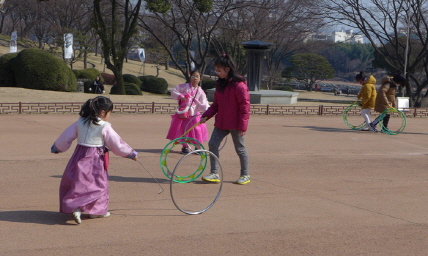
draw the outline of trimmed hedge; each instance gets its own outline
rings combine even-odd
[[[95,92],[88,90],[90,89],[93,82],[93,80],[85,80],[84,83],[84,93],[93,93]]]
[[[16,57],[19,53],[8,53],[1,56],[0,57],[0,87],[16,87],[16,84],[13,71],[12,70],[11,64],[11,60]]]
[[[125,83],[124,88],[125,86],[125,94],[128,95],[143,95],[138,85],[131,83]],[[120,88],[116,85],[115,85],[111,88],[110,93],[111,94],[118,94],[118,88]]]
[[[141,77],[137,77],[142,81],[141,90],[144,91],[149,92],[157,94],[167,94],[168,88],[168,84],[166,80],[162,78],[158,78],[154,76],[139,76]]]
[[[75,92],[77,87],[76,77],[67,65],[63,61],[52,54],[36,48],[29,48],[21,51],[16,57],[11,60],[11,66],[16,82],[16,87],[44,90],[64,91]]]
[[[76,70],[72,70],[76,77],[76,78],[81,79],[88,79],[92,81],[96,80],[96,76],[100,76],[100,80],[103,81],[105,81],[104,80],[100,73],[97,69],[93,68],[89,68],[89,69]]]
[[[216,81],[211,79],[203,79],[202,82],[201,88],[202,88],[205,93],[206,91],[206,90],[215,88],[216,86]]]
[[[130,74],[123,74],[123,79],[125,83],[131,83],[135,84],[140,87],[141,87],[142,82],[137,76]]]
[[[274,85],[273,90],[280,90],[294,92],[294,89],[290,86],[275,86]]]
[[[139,86],[139,85],[132,83],[125,83],[125,94],[128,95],[143,95],[141,90]]]

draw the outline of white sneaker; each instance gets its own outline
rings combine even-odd
[[[89,218],[93,219],[96,218],[106,218],[110,216],[110,212],[105,213],[107,214],[101,215],[89,215]]]
[[[369,127],[365,127],[360,130],[362,131],[369,131],[371,129]]]
[[[236,184],[240,184],[242,185],[246,184],[250,182],[250,175],[244,175],[240,176],[238,180],[237,179]]]
[[[82,209],[78,208],[74,210],[72,214],[73,214],[73,217],[75,221],[77,224],[81,224],[81,210]]]

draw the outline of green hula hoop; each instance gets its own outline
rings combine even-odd
[[[190,144],[199,148],[200,149],[204,150],[203,146],[200,142],[195,139],[187,137],[180,137],[169,142],[164,148],[160,156],[160,167],[165,176],[175,182],[180,183],[187,183],[193,181],[199,177],[204,171],[206,167],[207,163],[207,154],[205,153],[199,152],[200,160],[199,166],[194,172],[187,176],[179,176],[174,174],[168,167],[167,160],[169,152],[178,144]]]
[[[343,120],[346,126],[354,130],[360,130],[367,124],[363,121],[361,124],[357,125],[351,124],[348,119],[348,112],[352,112],[354,109],[359,108],[361,107],[358,105],[358,101],[355,101],[354,103],[347,107],[344,111],[342,115]]]
[[[405,128],[407,123],[406,116],[403,112],[394,108],[389,108],[387,109],[381,113],[380,118],[379,116],[380,120],[379,124],[382,130],[385,134],[392,135],[396,135],[402,132]],[[383,119],[388,113],[390,116],[394,116],[397,115],[401,118],[402,122],[400,127],[396,130],[392,131],[393,130],[390,130],[383,125]]]

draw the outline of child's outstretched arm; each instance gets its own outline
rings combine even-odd
[[[114,130],[109,123],[107,124],[106,124],[102,132],[104,139],[105,146],[116,155],[127,158],[129,158],[135,161],[137,160],[137,156],[138,152],[137,152],[126,143],[121,138]]]
[[[54,143],[51,148],[51,152],[56,154],[61,153],[66,151],[71,147],[72,143],[77,137],[77,123],[79,122],[75,122],[75,123],[68,127],[58,138]]]

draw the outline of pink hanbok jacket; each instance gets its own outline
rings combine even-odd
[[[199,86],[195,88],[189,83],[184,83],[186,84],[181,84],[177,86],[171,90],[171,97],[176,100],[181,99],[179,98],[183,97],[187,100],[183,103],[188,107],[185,111],[189,110],[189,115],[192,116],[196,115],[199,112],[203,112],[207,110],[209,106],[209,104],[204,91]],[[193,105],[192,103],[193,100]]]

